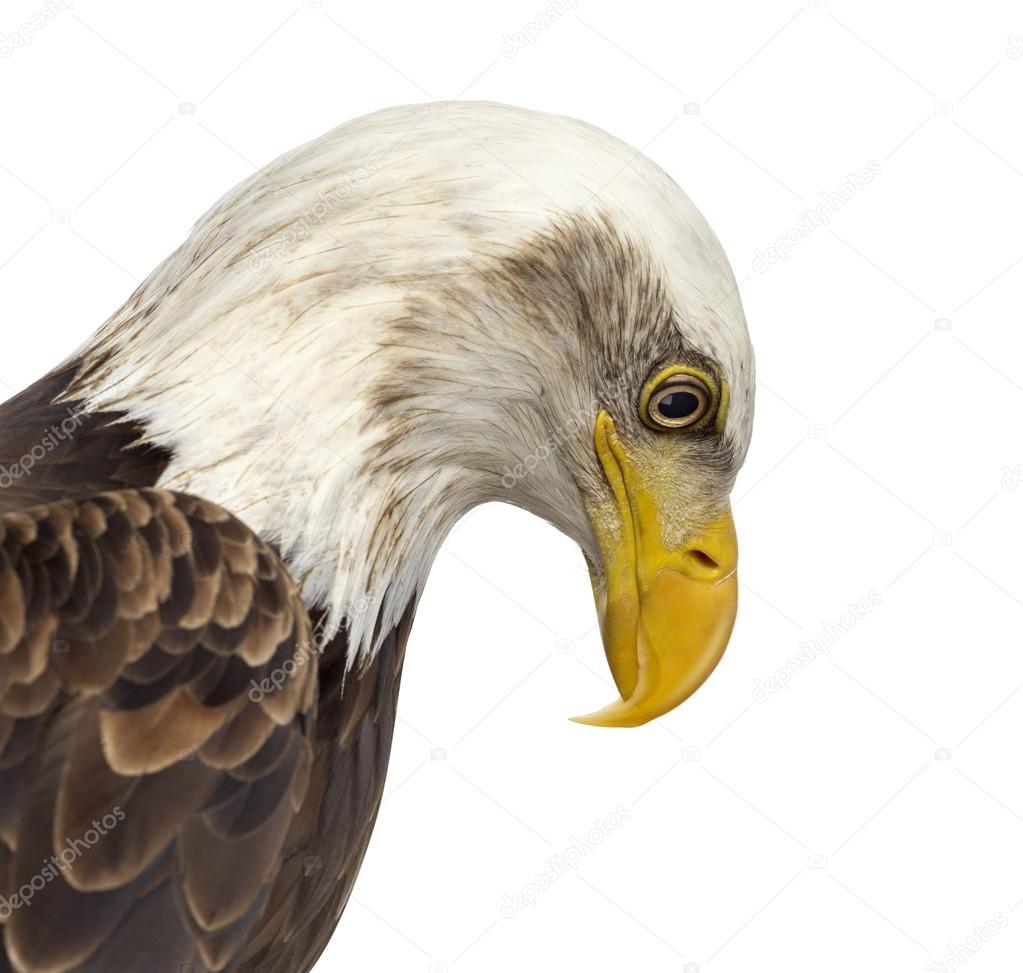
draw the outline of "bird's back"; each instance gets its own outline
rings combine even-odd
[[[292,719],[292,746],[308,747],[308,782],[295,802],[294,815],[267,870],[265,889],[242,923],[227,928],[236,938],[221,933],[214,949],[200,950],[182,967],[198,973],[220,969],[265,973],[306,973],[322,952],[346,904],[367,847],[380,804],[392,738],[404,648],[411,621],[411,608],[364,671],[347,669],[348,646],[344,630],[322,645],[313,637],[303,649],[276,654],[277,669],[307,665],[316,670],[316,698]],[[67,515],[76,523],[67,536],[78,538],[90,504],[114,511],[119,503],[179,504],[201,519],[223,516],[202,500],[153,492],[171,458],[166,450],[145,442],[145,429],[116,415],[83,412],[80,403],[61,398],[76,373],[74,363],[54,372],[0,406],[0,528],[25,521],[27,511],[43,528],[54,518]],[[120,691],[123,679],[101,693],[77,689],[67,680],[31,718],[7,714],[0,691],[0,773],[20,786],[6,787],[0,802],[0,893],[3,903],[18,903],[17,837],[29,821],[55,813],[43,805],[56,789],[39,786],[38,766],[56,762],[47,775],[68,776],[73,763],[63,724],[79,710],[105,706],[111,692]],[[131,934],[159,950],[161,936],[176,936],[196,922],[180,892],[162,902],[133,893],[169,914],[148,918],[117,904],[117,920],[87,945],[74,944],[82,958],[68,972],[92,971],[101,956],[124,954],[125,924],[139,926]],[[88,909],[78,904],[65,915],[37,900],[33,921],[39,953],[27,966],[21,950],[17,962],[28,973],[41,968]],[[271,659],[246,682],[237,678],[202,676],[207,694],[229,695],[248,711],[267,696],[266,707],[280,707],[272,697],[279,691]],[[226,775],[228,790],[244,778],[255,796],[244,806],[257,816],[276,799],[274,761],[286,759],[265,749]],[[1,909],[0,973],[14,969],[11,937],[27,918]],[[179,820],[175,833],[160,836],[172,860],[176,843],[217,800],[213,795]],[[44,571],[27,546],[19,546],[11,566],[22,577]],[[230,843],[222,849],[225,868],[209,880],[221,882],[233,866],[242,873],[252,852],[239,842],[239,861],[232,863]],[[134,823],[159,816],[155,806],[136,808]],[[175,641],[182,629],[165,627],[156,640]],[[311,611],[301,622],[315,632],[322,615]],[[18,728],[30,721],[35,729],[28,748]],[[13,662],[0,654],[0,689]],[[243,542],[268,550],[260,565],[273,554],[255,535]],[[203,560],[197,548],[174,565]],[[132,853],[109,845],[104,853],[114,857]],[[206,761],[203,748],[181,760]],[[290,585],[281,565],[274,583]],[[168,861],[160,880],[166,883],[175,866]],[[293,753],[296,762],[295,781],[307,773]],[[199,596],[194,592],[186,609],[194,613]],[[55,876],[50,885],[65,883],[69,873]],[[167,653],[156,642],[148,656]],[[93,616],[103,598],[101,591],[93,600]],[[155,787],[152,800],[167,801]],[[11,619],[0,616],[0,633]],[[192,653],[213,654],[200,645]],[[179,945],[167,942],[168,956]]]

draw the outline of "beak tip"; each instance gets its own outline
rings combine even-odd
[[[646,715],[630,706],[625,700],[619,699],[602,709],[585,715],[570,717],[570,721],[582,725],[613,728],[634,727],[642,725],[650,720],[651,716]]]

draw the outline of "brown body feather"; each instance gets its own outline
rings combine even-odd
[[[56,402],[74,373],[60,370],[0,407],[0,896],[0,973],[85,973],[172,970],[306,973],[330,938],[350,893],[379,808],[394,725],[398,685],[411,608],[365,672],[347,672],[345,633],[314,649],[315,612],[311,618],[277,554],[229,514],[203,499],[153,489],[170,458],[163,450],[138,443],[144,431],[112,415],[80,415],[73,404]]]

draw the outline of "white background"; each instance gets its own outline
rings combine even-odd
[[[518,969],[716,973],[953,969],[1015,971],[1023,954],[1023,654],[1023,463],[1020,287],[1023,282],[1023,12],[1017,4],[773,0],[733,3],[582,0],[551,17],[539,0],[494,3],[184,2],[157,4],[79,0],[0,61],[3,125],[0,131],[0,379],[8,392],[28,384],[86,337],[181,238],[206,206],[260,164],[349,118],[394,103],[457,97],[488,98],[583,117],[643,149],[683,184],[716,229],[735,266],[758,355],[758,411],[753,448],[734,497],[742,554],[742,605],[732,647],[699,695],[657,724],[627,733],[576,726],[564,718],[612,699],[581,556],[550,528],[506,507],[479,509],[460,525],[439,557],[412,637],[387,800],[355,896],[319,970],[491,973]],[[753,262],[863,166],[879,172],[767,270]],[[620,806],[628,815],[572,868],[541,890],[547,859],[573,848]],[[11,35],[40,11],[43,0],[4,0],[0,33]],[[536,904],[505,918],[501,901],[531,888]],[[865,598],[872,610],[856,619],[848,608]]]

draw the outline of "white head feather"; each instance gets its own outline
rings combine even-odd
[[[714,359],[731,388],[726,431],[737,467],[748,442],[752,413],[752,357],[733,276],[716,238],[688,198],[660,168],[618,140],[580,121],[493,104],[457,102],[386,110],[348,123],[275,161],[228,193],[83,350],[86,367],[76,390],[92,409],[124,411],[174,456],[160,485],[201,494],[227,507],[282,550],[308,601],[329,608],[328,635],[346,623],[353,659],[374,652],[374,631],[387,632],[417,595],[443,537],[460,515],[481,500],[502,499],[527,506],[570,534],[594,560],[597,551],[581,497],[600,473],[589,462],[593,399],[609,374],[574,383],[571,371],[587,368],[585,342],[570,324],[549,355],[550,320],[540,329],[535,319],[545,296],[517,305],[514,286],[490,286],[502,263],[572,220],[591,215],[636,249],[662,289],[688,345]],[[428,402],[414,428],[374,420],[383,390]],[[533,461],[527,477],[513,472],[525,460]]]

